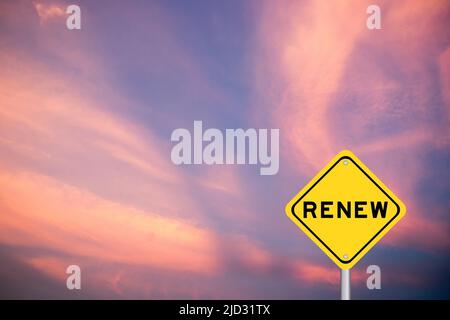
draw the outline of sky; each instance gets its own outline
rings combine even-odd
[[[0,1],[0,298],[41,299],[335,299],[339,297],[339,269],[284,213],[285,204],[340,150],[351,149],[407,206],[406,216],[352,269],[352,297],[358,299],[450,299],[450,5],[447,0],[351,1],[198,0],[180,1],[16,1]],[[201,120],[207,128],[278,128],[280,132],[280,169],[277,175],[261,176],[255,165],[219,165],[175,166],[170,159],[172,131],[178,128],[192,129],[194,120]],[[81,30],[67,30],[65,9],[72,3],[81,6]],[[66,267],[73,264],[81,266],[82,290],[66,289]],[[367,7],[372,3],[381,7],[382,30],[367,30]],[[366,268],[373,263],[381,267],[382,290],[368,290]]]

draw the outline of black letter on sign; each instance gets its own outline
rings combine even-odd
[[[305,200],[304,205],[304,218],[307,218],[307,213],[309,212],[311,213],[313,218],[316,218],[315,209],[316,211],[316,203],[314,202],[306,202]],[[308,208],[308,206],[312,206],[312,208]]]
[[[331,209],[328,207],[334,203],[331,201],[323,201],[321,204],[321,218],[333,218],[333,215],[331,214],[327,214],[325,213]]]
[[[363,210],[363,207],[361,207],[367,204],[367,202],[365,201],[356,201],[355,204],[355,218],[367,218],[367,214],[359,214],[359,212]]]
[[[351,203],[349,200],[347,203],[347,208],[345,207],[344,206],[342,202],[338,202],[338,206],[337,211],[338,212],[337,217],[340,218],[341,218],[341,212],[343,211],[347,218],[351,218]]]
[[[386,216],[387,206],[387,202],[383,202],[383,206],[381,206],[381,202],[377,201],[376,203],[376,207],[374,206],[374,202],[371,202],[371,206],[373,218],[377,218],[378,214],[379,211],[381,216],[383,218],[387,217]]]

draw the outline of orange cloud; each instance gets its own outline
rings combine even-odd
[[[0,242],[12,245],[31,245],[54,249],[74,255],[85,256],[108,261],[145,265],[172,270],[180,270],[212,274],[217,268],[215,255],[213,234],[180,219],[170,219],[151,212],[146,212],[100,198],[93,194],[62,183],[48,177],[32,173],[8,173],[2,172],[0,176],[2,217],[0,224],[1,233]]]
[[[294,277],[302,281],[310,283],[324,283],[332,285],[336,285],[339,284],[340,278],[339,269],[337,268],[326,267],[319,265],[310,264],[303,262],[297,262],[294,267]]]
[[[34,2],[33,4],[36,11],[40,19],[41,24],[42,23],[47,23],[48,21],[61,18],[66,17],[65,9],[62,6],[54,4],[46,4],[38,2]]]
[[[34,268],[38,270],[51,277],[55,278],[59,280],[63,283],[67,280],[66,268],[72,264],[66,259],[44,256],[46,257],[34,257],[27,260],[25,262]]]
[[[309,284],[318,284],[316,283],[324,284],[332,286],[339,286],[340,282],[340,269],[336,267],[330,263],[330,266],[324,266],[305,261],[294,261],[292,265],[293,265],[293,277],[302,282]],[[359,284],[364,283],[368,276],[363,269],[356,268],[351,269],[351,279],[354,284]]]

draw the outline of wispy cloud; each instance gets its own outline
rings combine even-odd
[[[448,106],[447,91],[448,32],[449,18],[448,3],[444,1],[415,2],[401,1],[393,3],[381,2],[383,30],[370,32],[365,26],[366,17],[365,8],[372,3],[360,1],[334,3],[286,1],[276,5],[267,4],[261,19],[261,35],[263,52],[256,61],[258,84],[268,101],[267,110],[275,126],[281,127],[286,140],[282,152],[290,170],[310,177],[341,149],[351,149],[363,159],[371,159],[376,173],[401,197],[409,200],[406,207],[417,208],[421,200],[416,198],[416,189],[427,174],[425,161],[417,155],[420,150],[431,149],[441,152],[450,149]],[[411,209],[389,244],[408,247],[413,242],[424,249],[448,247],[448,222],[430,222],[419,209]],[[427,237],[429,231],[435,236]]]
[[[83,289],[92,297],[195,298],[232,298],[309,296],[313,289],[320,288],[320,296],[334,292],[339,281],[339,271],[319,258],[320,252],[304,237],[294,237],[292,226],[283,213],[284,202],[302,182],[292,179],[312,177],[339,149],[350,148],[407,204],[408,213],[376,249],[418,250],[426,254],[446,255],[450,244],[448,218],[430,219],[449,204],[444,195],[426,212],[425,197],[418,190],[433,173],[449,174],[432,156],[425,158],[420,151],[426,149],[444,158],[449,149],[449,82],[448,3],[444,1],[381,1],[383,30],[370,32],[365,27],[367,1],[342,2],[310,1],[279,1],[247,6],[250,16],[233,22],[244,24],[252,32],[232,33],[221,11],[200,1],[192,12],[180,14],[171,4],[141,2],[125,7],[120,2],[110,2],[107,9],[116,20],[95,15],[106,10],[95,1],[81,6],[90,31],[75,33],[55,26],[67,15],[61,2],[1,2],[0,15],[2,22],[0,50],[0,246],[2,260],[32,274],[37,283],[63,284],[67,264],[80,264],[91,289]],[[253,125],[255,119],[280,129],[282,166],[279,175],[267,179],[251,176],[236,166],[177,167],[170,162],[170,131],[200,118],[219,127]],[[429,281],[417,282],[413,269],[398,277],[388,272],[387,281],[402,288],[425,287]],[[359,269],[352,273],[359,286],[363,286],[366,273]],[[49,293],[20,284],[25,292]],[[247,102],[253,98],[264,103],[247,107]],[[252,57],[241,61],[236,49]],[[0,279],[11,276],[0,268]],[[208,12],[200,20],[193,12]],[[424,262],[424,270],[434,262]]]
[[[41,24],[42,23],[46,23],[52,20],[56,20],[61,19],[66,16],[65,9],[61,4],[40,2],[34,2],[33,4],[36,11],[40,19]]]

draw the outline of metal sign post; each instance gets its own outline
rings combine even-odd
[[[350,269],[345,269],[347,270],[341,269],[341,300],[350,300],[351,298],[351,274]]]

